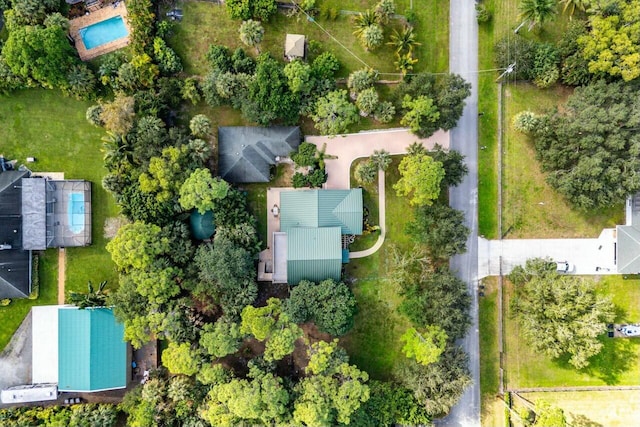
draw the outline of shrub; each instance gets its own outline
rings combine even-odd
[[[7,306],[11,303],[11,299],[7,298],[0,300],[0,306]]]
[[[522,133],[528,134],[535,130],[535,128],[539,125],[540,121],[537,115],[530,111],[525,111],[520,112],[515,115],[512,121],[514,128],[518,131]]]
[[[351,73],[348,78],[347,85],[351,92],[356,94],[360,92],[373,86],[378,77],[375,71],[369,68],[365,68],[358,70]]]
[[[309,183],[308,182],[307,176],[299,172],[296,172],[292,177],[292,184],[294,188],[297,188],[308,187]]]
[[[39,257],[36,253],[32,257],[32,281],[31,292],[29,295],[28,299],[34,300],[38,298],[39,294]]]
[[[396,111],[394,106],[392,102],[388,101],[380,102],[374,112],[374,117],[378,122],[383,123],[387,123],[391,122],[394,118]]]
[[[376,175],[378,171],[378,167],[369,159],[359,163],[356,167],[354,171],[354,176],[357,181],[362,185],[370,184],[374,182]]]
[[[510,74],[510,78],[514,78],[517,80],[529,80],[533,78],[533,71],[534,61],[537,51],[537,43],[520,37],[505,37],[496,43],[494,51],[495,53],[495,62],[498,67],[505,69],[517,60],[517,64],[513,73]]]
[[[485,23],[491,20],[491,14],[484,4],[480,3],[476,3],[476,14],[478,23]]]
[[[530,76],[533,80],[534,84],[540,88],[547,88],[556,82],[559,77],[559,57],[558,50],[553,45],[545,43],[546,44],[540,44],[536,47],[532,71]]]
[[[367,116],[374,112],[379,103],[379,97],[377,92],[375,88],[372,87],[361,91],[356,100],[356,105],[360,110],[362,115],[366,117]]]
[[[89,123],[95,126],[101,127],[104,124],[101,118],[101,116],[103,109],[102,105],[97,104],[89,107],[86,111],[86,118]]]

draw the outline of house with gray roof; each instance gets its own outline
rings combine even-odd
[[[343,262],[348,262],[348,246],[349,236],[362,234],[363,212],[362,189],[341,190],[322,190],[284,191],[280,193],[280,205],[279,209],[280,231],[274,233],[272,244],[273,258],[272,282],[296,284],[303,280],[318,282],[330,278],[339,281]]]
[[[44,177],[34,176],[26,167],[18,170],[0,170],[0,298],[24,298],[30,294],[32,278],[31,251],[59,247],[85,246],[91,244],[91,183],[83,180],[51,180]]]
[[[620,225],[616,226],[616,258],[617,272],[620,274],[640,274],[640,193],[628,198],[626,206],[626,220],[625,225]]]
[[[246,183],[269,182],[271,173],[271,167],[275,165],[283,158],[287,157],[297,149],[302,139],[302,135],[299,127],[218,127],[218,149],[219,155],[218,166],[220,176],[226,181],[233,183]]]

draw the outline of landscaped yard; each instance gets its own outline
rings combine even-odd
[[[85,291],[88,279],[96,283],[106,279],[112,289],[117,286],[117,276],[110,255],[106,250],[103,228],[106,218],[117,215],[117,208],[113,199],[102,187],[101,182],[105,172],[100,151],[104,130],[89,125],[85,118],[85,111],[92,103],[64,97],[59,91],[33,89],[15,92],[8,96],[0,96],[0,128],[2,132],[2,152],[7,158],[17,159],[19,163],[25,163],[26,157],[35,157],[37,162],[28,164],[33,171],[64,172],[66,178],[86,179],[92,182],[92,232],[93,244],[89,248],[67,248],[66,290]],[[55,284],[45,283],[41,284],[41,298],[36,304],[56,303],[57,276]],[[56,275],[49,272],[52,263],[57,263],[57,250],[47,250],[44,264],[48,266],[43,283]],[[11,335],[19,323],[10,326],[3,322],[2,333]],[[18,307],[27,304],[14,302],[8,309],[19,313]],[[14,314],[9,317],[23,317],[27,310],[22,310],[20,315]],[[55,295],[52,299],[42,295]]]
[[[354,279],[353,288],[358,304],[358,313],[355,319],[355,326],[340,342],[346,348],[353,362],[377,379],[388,379],[397,359],[402,356],[400,337],[409,326],[409,322],[395,310],[401,300],[396,286],[389,279],[392,256],[392,249],[395,245],[402,251],[412,248],[409,239],[404,233],[404,225],[412,218],[409,214],[412,210],[406,198],[397,196],[392,186],[400,178],[397,169],[400,157],[394,155],[394,161],[386,172],[386,218],[387,232],[385,242],[379,251],[369,257],[351,260],[347,267],[347,276]]]
[[[283,58],[285,33],[304,34],[310,40],[321,42],[323,50],[333,51],[343,65],[340,75],[346,76],[352,71],[368,66],[383,72],[395,73],[393,53],[390,46],[383,45],[380,49],[373,52],[366,52],[355,39],[349,15],[340,15],[335,21],[320,19],[315,22],[309,22],[304,16],[288,17],[278,12],[265,26],[265,35],[260,47],[262,52],[269,52],[274,58]],[[184,19],[175,28],[171,44],[185,62],[185,71],[189,74],[205,75],[209,70],[204,56],[211,44],[222,44],[231,48],[244,47],[239,38],[240,21],[233,20],[228,16],[225,6],[209,2],[184,1],[180,3],[184,13]],[[416,31],[421,45],[416,48],[416,56],[420,61],[415,67],[416,71],[442,72],[448,69],[448,21],[449,1],[423,0],[415,10],[417,17]],[[378,1],[343,0],[321,0],[318,5],[326,4],[337,10],[363,11],[368,7],[374,6]],[[400,15],[409,8],[409,0],[396,0],[396,10]]]
[[[532,145],[526,142],[527,138],[512,129],[511,122],[513,115],[523,110],[541,112],[564,102],[571,90],[557,85],[550,89],[540,90],[532,85],[510,81],[507,77],[503,78],[504,86],[503,111],[503,215],[502,232],[508,232],[507,237],[514,238],[537,237],[593,237],[598,235],[603,227],[613,225],[622,219],[622,209],[584,214],[574,211],[563,198],[547,185],[538,163],[529,160],[535,158]],[[479,151],[479,234],[492,238],[498,238],[497,202],[498,198],[498,125],[498,91],[496,80],[500,72],[479,74],[479,110],[482,114],[479,124],[479,145],[486,148]],[[494,69],[494,44],[505,36],[510,40],[521,37],[550,42],[557,42],[571,21],[566,14],[558,13],[555,19],[540,29],[529,32],[525,25],[516,36],[514,30],[521,22],[518,17],[520,0],[497,1],[486,0],[482,3],[492,12],[492,20],[480,26],[479,52],[480,70]]]
[[[364,185],[360,185],[354,177],[354,171],[358,164],[367,161],[367,157],[360,159],[356,159],[351,166],[351,188],[362,187],[363,193],[363,207],[368,213],[368,223],[373,226],[379,225],[379,205],[378,182],[377,176],[373,183]],[[354,243],[349,246],[350,251],[359,251],[367,249],[373,246],[381,233],[378,231],[374,231],[360,236],[356,236]]]
[[[505,280],[505,312],[504,321],[506,364],[506,379],[508,388],[582,386],[621,385],[637,385],[640,377],[640,338],[609,338],[605,336],[601,337],[604,347],[600,354],[590,359],[590,366],[582,371],[576,371],[563,359],[554,361],[547,357],[533,352],[530,347],[520,338],[518,323],[508,315],[509,298],[512,294],[511,285]],[[603,295],[610,296],[617,307],[615,323],[640,322],[640,280],[626,280],[621,276],[605,276],[598,285],[598,292]]]

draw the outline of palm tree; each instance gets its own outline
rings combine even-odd
[[[413,58],[412,54],[409,52],[403,55],[397,54],[396,55],[397,60],[393,63],[396,67],[402,74],[404,77],[409,71],[413,70],[413,65],[418,62],[418,59]]]
[[[261,42],[263,38],[264,34],[264,29],[259,21],[255,21],[250,19],[241,24],[239,31],[241,41],[248,46],[254,47],[259,54],[259,50],[258,46]]]
[[[327,154],[326,153],[326,148],[327,144],[325,143],[324,143],[321,149],[316,151],[315,155],[318,163],[319,168],[324,170],[325,168],[325,160],[336,159],[338,158],[338,156]]]
[[[547,21],[548,21],[556,15],[557,11],[557,0],[522,0],[520,7],[520,19],[530,22],[529,27],[529,31],[537,25],[542,25]]]
[[[560,0],[560,2],[564,4],[563,13],[569,11],[569,16],[573,16],[576,10],[584,12],[591,6],[591,0]]]
[[[370,159],[375,166],[380,170],[384,171],[388,168],[392,161],[390,153],[383,149],[384,150],[375,150],[373,154],[370,157]]]
[[[422,44],[416,41],[416,35],[412,26],[405,26],[400,33],[394,29],[393,33],[390,37],[391,41],[386,44],[394,48],[397,54],[410,53],[412,52],[415,46],[419,46]]]
[[[355,16],[354,20],[355,29],[353,33],[355,35],[359,38],[361,38],[363,32],[368,28],[373,25],[378,25],[378,18],[373,10],[367,10],[366,11]]]
[[[103,289],[106,287],[107,281],[100,282],[98,289],[94,290],[92,282],[88,281],[88,293],[72,292],[69,293],[69,301],[80,309],[83,309],[93,307],[102,307],[106,306],[106,300],[107,296]]]

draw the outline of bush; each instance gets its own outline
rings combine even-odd
[[[32,257],[32,281],[31,292],[29,295],[28,299],[34,300],[38,298],[39,294],[39,257],[36,253]]]
[[[478,23],[484,23],[489,22],[491,18],[491,14],[484,4],[480,3],[476,3],[476,14]]]
[[[308,187],[309,185],[308,181],[307,176],[299,172],[296,172],[292,177],[292,184],[294,188],[297,188]]]
[[[366,117],[367,116],[374,112],[376,108],[379,104],[379,97],[377,92],[375,88],[371,87],[360,92],[356,100],[356,105],[360,110],[362,115]]]
[[[534,131],[540,122],[538,116],[534,113],[530,111],[524,111],[519,112],[515,115],[512,121],[514,128],[518,131],[522,133],[528,134]]]
[[[368,68],[364,68],[351,73],[348,78],[347,85],[351,92],[356,94],[360,92],[373,86],[378,77],[374,70]]]
[[[101,115],[103,111],[102,105],[99,104],[88,107],[86,111],[86,120],[92,125],[100,127],[104,124],[101,118]]]
[[[540,88],[546,88],[554,84],[558,79],[560,74],[558,65],[559,63],[559,59],[558,50],[553,45],[545,43],[546,44],[540,44],[536,47],[531,77],[535,85]]]
[[[498,68],[505,69],[517,60],[517,64],[513,72],[508,76],[516,80],[529,80],[533,78],[532,74],[533,72],[534,62],[537,51],[537,43],[520,37],[505,37],[496,43],[494,51],[495,53],[495,62]]]
[[[7,298],[0,300],[0,306],[7,306],[11,303],[11,299]]]
[[[388,101],[385,101],[378,104],[378,106],[374,112],[374,117],[378,122],[383,123],[389,123],[394,119],[396,111],[394,106],[392,102]]]
[[[375,179],[378,172],[378,167],[369,159],[359,163],[356,167],[354,171],[354,176],[357,182],[362,185],[365,185],[373,183]]]

